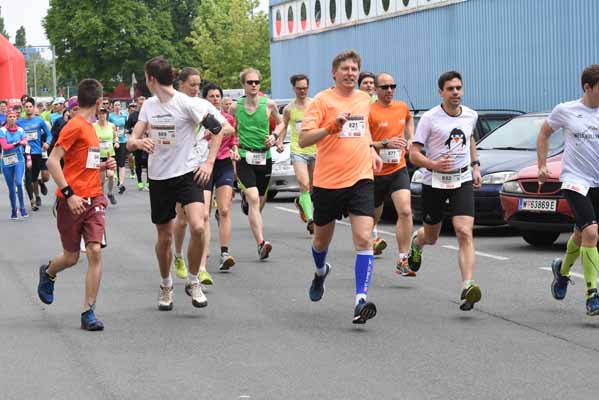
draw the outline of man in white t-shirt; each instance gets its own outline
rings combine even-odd
[[[409,265],[413,271],[418,271],[421,263],[423,245],[435,245],[440,233],[446,201],[449,201],[452,211],[452,221],[458,241],[459,249],[458,261],[463,283],[460,310],[470,311],[481,298],[481,291],[474,281],[475,251],[473,237],[474,213],[474,202],[473,189],[481,186],[480,163],[477,158],[476,145],[472,136],[478,117],[475,111],[462,105],[463,87],[461,75],[455,71],[449,71],[441,75],[438,81],[439,93],[443,100],[442,104],[433,108],[424,114],[419,122],[413,144],[410,150],[410,159],[413,164],[425,168],[422,189],[423,227],[416,231],[412,238]],[[424,148],[426,155],[421,153]]]
[[[566,297],[571,268],[580,256],[582,265],[587,291],[586,303],[587,315],[594,316],[599,315],[599,296],[597,292],[597,281],[599,262],[599,255],[597,249],[598,234],[597,219],[599,215],[599,63],[588,67],[582,72],[581,83],[584,94],[581,99],[560,104],[555,107],[541,128],[537,143],[539,178],[541,184],[552,178],[546,166],[549,138],[556,131],[562,129],[565,139],[565,148],[560,179],[562,183],[562,192],[574,214],[576,223],[573,234],[568,241],[566,254],[563,259],[554,259],[551,265],[554,277],[551,287],[553,297],[559,301]]]
[[[186,292],[191,295],[193,307],[205,307],[207,303],[206,297],[202,292],[198,278],[198,274],[202,251],[204,203],[202,185],[208,182],[223,134],[233,133],[233,128],[213,105],[203,99],[190,97],[174,89],[172,85],[174,77],[173,71],[168,61],[161,57],[157,57],[146,62],[144,67],[147,86],[154,96],[145,101],[140,112],[138,122],[134,128],[132,138],[126,143],[129,150],[142,150],[149,153],[148,168],[152,222],[156,225],[157,233],[156,253],[162,278],[158,303],[159,310],[171,310],[173,306],[173,284],[170,270],[173,259],[172,246],[176,203],[180,203],[184,208],[188,221],[191,236],[188,249],[189,271]],[[197,128],[200,124],[215,135],[211,141],[208,159],[198,167],[195,149]],[[145,131],[149,131],[149,137],[142,138]]]

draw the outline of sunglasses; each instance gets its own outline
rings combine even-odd
[[[377,87],[383,90],[386,90],[391,89],[395,90],[397,86],[396,84],[392,84],[388,85],[380,85]]]
[[[247,79],[246,84],[251,86],[254,85],[260,85],[260,80],[248,80]]]

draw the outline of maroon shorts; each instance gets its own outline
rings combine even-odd
[[[105,228],[105,208],[107,204],[106,198],[102,195],[92,198],[83,198],[86,211],[80,215],[72,213],[66,200],[62,199],[58,199],[56,209],[57,225],[63,247],[66,251],[73,252],[80,252],[81,237],[86,245],[91,242],[103,243]]]

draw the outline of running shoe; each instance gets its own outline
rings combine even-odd
[[[21,208],[20,211],[21,217],[26,218],[30,217],[29,216],[29,214],[28,214],[26,209],[25,208]]]
[[[142,182],[139,182],[137,185],[137,187],[139,191],[143,191],[145,186],[144,185]]]
[[[47,186],[46,186],[44,181],[40,179],[39,181],[38,179],[38,183],[40,190],[41,194],[45,196],[49,193],[48,192]]]
[[[150,190],[149,188],[149,184],[147,181],[145,184],[144,182],[144,186],[143,190],[145,191],[149,191]]]
[[[551,292],[553,296],[556,300],[561,300],[565,298],[567,293],[568,285],[569,283],[574,284],[574,281],[571,280],[569,276],[565,276],[561,275],[561,270],[562,260],[559,258],[557,258],[552,261],[551,265],[551,269],[553,273],[554,278],[551,285]]]
[[[298,209],[301,220],[305,223],[307,222],[307,219],[304,211],[300,204],[299,199],[297,196],[294,200],[294,204],[297,209]]]
[[[325,265],[326,271],[324,275],[320,276],[315,273],[309,291],[309,297],[311,301],[315,302],[320,301],[324,294],[325,288],[324,283],[331,269],[331,265],[327,263]]]
[[[307,224],[307,228],[308,232],[312,235],[314,234],[314,224],[313,220],[309,220]]]
[[[409,267],[412,271],[416,272],[420,269],[422,260],[422,249],[416,246],[414,242],[418,232],[414,232],[412,238],[411,245],[410,254],[408,259]]]
[[[121,196],[126,190],[126,187],[124,185],[120,185],[119,188],[118,192]]]
[[[591,293],[587,295],[586,306],[586,314],[589,316],[595,316],[599,315],[599,296],[596,289],[592,289]]]
[[[386,249],[387,245],[386,241],[380,237],[377,237],[373,242],[373,254],[376,255],[381,255],[384,249]]]
[[[219,269],[221,272],[225,272],[229,271],[229,269],[235,265],[235,261],[233,257],[227,253],[222,253],[221,256],[220,262]]]
[[[49,265],[41,265],[39,269],[38,295],[41,301],[46,304],[52,304],[54,299],[53,292],[56,278],[51,278],[49,274],[46,271]]]
[[[354,316],[352,322],[354,324],[365,324],[367,320],[371,319],[375,317],[377,313],[376,305],[372,302],[368,302],[364,299],[360,299],[354,310]]]
[[[186,283],[185,290],[188,295],[192,297],[192,305],[198,308],[202,308],[207,306],[207,299],[202,290],[199,282],[194,283]]]
[[[213,280],[209,272],[205,270],[200,270],[202,271],[199,271],[198,277],[201,284],[206,285],[213,285]]]
[[[136,175],[132,173],[129,175],[129,179],[135,179],[136,177]]]
[[[89,310],[81,314],[81,329],[89,331],[103,331],[104,327],[103,323],[96,318],[94,311],[95,306],[91,306]]]
[[[469,311],[473,309],[475,303],[479,302],[481,300],[482,294],[480,289],[478,285],[473,283],[466,288],[462,290],[461,297],[462,302],[460,305],[460,310],[465,311]]]
[[[264,240],[263,244],[258,246],[258,255],[260,260],[264,260],[268,258],[270,253],[272,249],[272,246],[270,242]]]
[[[406,277],[415,277],[417,273],[413,271],[409,268],[409,264],[407,259],[402,259],[404,260],[398,260],[398,262],[396,266],[396,271],[395,271],[398,275]]]
[[[241,196],[241,206],[242,212],[246,215],[248,215],[249,211],[249,205],[246,199],[246,197],[244,193],[242,191]]]
[[[188,275],[188,272],[186,264],[184,258],[175,256],[174,261],[174,270],[177,277],[181,279],[186,279]]]
[[[35,201],[36,205],[38,208],[41,207],[42,203],[41,197],[36,197],[36,200]]]
[[[11,214],[11,220],[18,220],[17,209],[12,209]]]
[[[162,311],[169,311],[173,309],[173,287],[165,287],[160,284],[160,290],[158,300],[158,309]]]
[[[111,193],[107,195],[108,198],[111,204],[111,205],[115,205],[117,204],[116,197],[115,199],[114,194]]]
[[[32,211],[34,211],[35,212],[39,210],[39,207],[37,206],[35,201],[33,200],[31,200],[31,207]]]

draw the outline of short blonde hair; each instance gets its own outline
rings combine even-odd
[[[342,62],[348,60],[352,60],[358,64],[358,68],[361,69],[361,58],[358,52],[354,50],[346,50],[337,54],[334,58],[332,64],[333,71],[336,71]]]
[[[252,68],[247,68],[243,70],[242,70],[239,76],[240,78],[240,82],[243,84],[245,84],[246,80],[246,76],[251,73],[256,73],[258,76],[260,80],[261,76],[261,75],[259,70]]]

